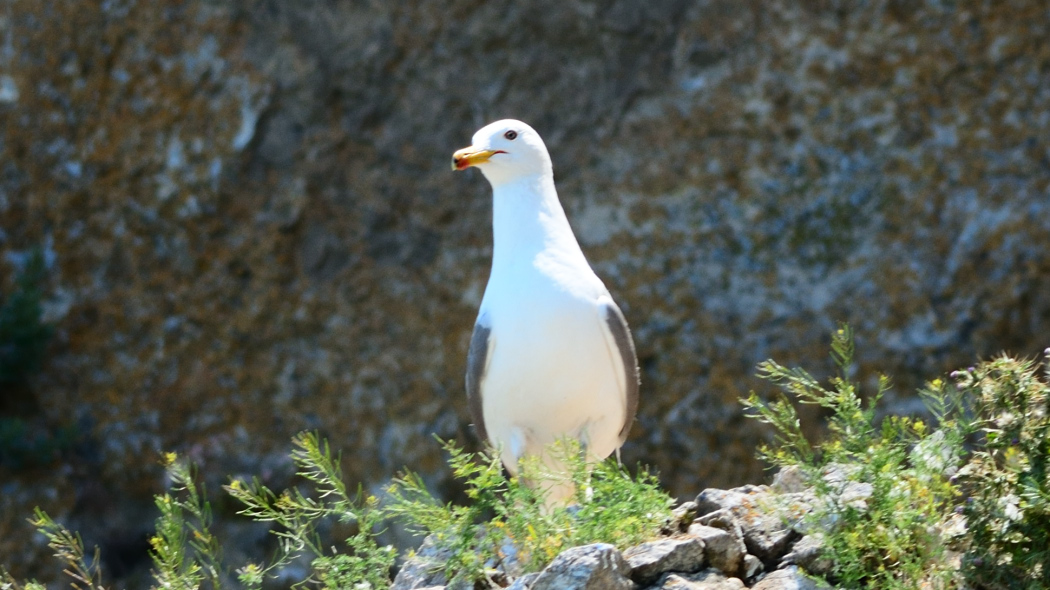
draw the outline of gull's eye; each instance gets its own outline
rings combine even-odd
[[[508,140],[514,140],[518,136],[517,132],[513,130],[508,130],[504,135],[504,137]]]

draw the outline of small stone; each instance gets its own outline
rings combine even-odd
[[[865,482],[849,482],[842,489],[839,501],[842,505],[850,507],[862,512],[867,511],[867,500],[873,493],[874,489],[872,484]]]
[[[693,574],[667,574],[657,586],[653,586],[648,590],[741,590],[746,587],[740,579],[732,577],[726,577],[714,570],[707,570]]]
[[[516,579],[506,590],[529,590],[531,586],[540,575],[537,571],[536,573],[532,573],[526,574]]]
[[[675,508],[672,513],[672,522],[682,529],[688,526],[698,515],[698,505],[692,501],[687,501]]]
[[[775,516],[777,499],[770,493],[768,488],[756,486],[744,486],[730,490],[706,489],[697,498],[698,510],[706,514],[696,520],[701,523],[732,531],[735,527],[740,529],[747,551],[761,560],[766,568],[772,569],[787,551],[790,543],[798,537],[797,533]]]
[[[689,527],[688,535],[700,538],[704,543],[706,560],[709,565],[729,575],[734,576],[739,572],[746,549],[739,531],[739,527],[733,532],[703,524],[695,523]]]
[[[730,509],[721,509],[697,518],[695,522],[700,524],[734,532],[739,531],[740,527],[735,515]]]
[[[600,543],[568,549],[562,552],[537,578],[529,590],[632,590],[635,586],[629,578],[631,568],[618,550],[610,544]]]
[[[823,546],[818,537],[811,535],[805,535],[792,548],[790,552],[784,556],[781,562],[780,566],[797,565],[816,575],[824,575],[829,573],[833,564],[831,560],[822,556]]]
[[[807,487],[804,474],[799,466],[795,465],[791,465],[780,470],[775,476],[771,486],[777,493],[798,493],[806,491]]]
[[[822,582],[818,582],[806,576],[795,566],[791,566],[785,569],[775,571],[764,577],[752,587],[752,590],[830,590],[830,586]]]
[[[640,584],[651,584],[666,572],[697,572],[705,566],[705,549],[704,542],[696,537],[666,539],[645,543],[628,549],[623,555],[631,568],[631,578]]]
[[[746,554],[743,559],[743,566],[742,577],[746,580],[751,580],[764,571],[764,566],[761,560],[757,557],[750,554]]]
[[[451,554],[449,550],[439,548],[433,536],[428,536],[421,545],[419,549],[401,568],[393,582],[390,590],[420,590],[433,587],[443,587],[448,582],[444,573],[443,564]]]
[[[697,497],[695,501],[697,508],[697,514],[703,516],[719,510],[730,509],[739,505],[741,501],[742,494],[729,490],[725,490],[709,488],[702,491]]]

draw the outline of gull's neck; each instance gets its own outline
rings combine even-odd
[[[540,254],[546,252],[556,255],[563,263],[588,265],[573,233],[557,195],[552,175],[547,173],[525,176],[493,186],[493,269],[513,266],[522,262],[531,262]]]

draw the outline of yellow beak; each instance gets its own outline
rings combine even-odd
[[[451,166],[453,170],[464,170],[469,167],[478,165],[488,161],[495,153],[504,153],[500,150],[489,150],[479,149],[471,146],[458,150],[453,154]]]

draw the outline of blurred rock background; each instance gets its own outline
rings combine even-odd
[[[896,378],[887,409],[915,411],[914,389],[928,379],[1004,349],[1031,357],[1050,344],[1050,10],[1045,0],[700,1],[384,2],[373,0],[4,0],[0,13],[0,293],[10,294],[35,251],[42,255],[43,318],[54,327],[40,371],[20,382],[0,382],[0,443],[35,448],[32,460],[0,462],[0,559],[17,575],[54,576],[47,549],[24,520],[38,504],[100,546],[107,570],[133,587],[148,566],[146,536],[152,529],[152,495],[164,488],[160,455],[171,450],[196,460],[213,493],[228,475],[258,475],[272,487],[292,484],[288,440],[297,430],[317,429],[342,451],[347,478],[376,491],[402,466],[423,473],[436,489],[453,495],[433,433],[475,447],[462,385],[467,342],[487,276],[491,251],[489,187],[480,174],[451,174],[448,159],[484,123],[507,116],[527,120],[544,136],[552,153],[562,200],[584,249],[632,324],[643,371],[641,408],[624,459],[656,466],[671,492],[687,498],[703,488],[764,480],[752,450],[765,434],[743,418],[736,399],[754,387],[754,364],[769,357],[826,373],[828,333],[842,320],[856,327],[861,363],[858,380],[883,370]],[[218,518],[233,537],[227,555],[265,555],[266,532],[244,526],[216,493]]]

